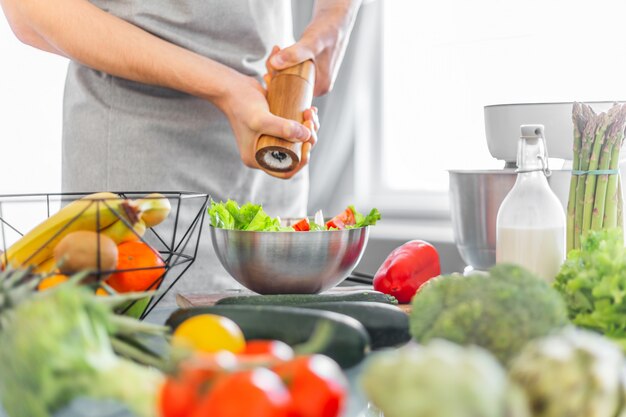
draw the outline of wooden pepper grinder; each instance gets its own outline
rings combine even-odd
[[[311,107],[315,77],[315,67],[312,60],[307,61],[280,71],[272,79],[269,85],[267,96],[270,112],[277,116],[303,123],[303,111]],[[296,168],[300,162],[302,142],[294,143],[281,138],[262,134],[257,143],[256,154],[256,160],[264,170],[272,172],[289,172]]]

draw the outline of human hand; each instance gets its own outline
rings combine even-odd
[[[352,0],[337,1],[333,0],[318,0],[314,18],[304,32],[300,40],[293,45],[282,50],[273,51],[270,62],[272,70],[281,70],[311,59],[315,63],[316,71],[316,77],[314,91],[314,96],[321,96],[331,91],[333,86],[348,43],[349,37],[360,1]]]
[[[308,163],[310,150],[315,143],[317,138],[316,132],[319,128],[316,108],[307,109],[304,113],[304,120],[303,124],[276,116],[271,113],[266,98],[266,91],[257,80],[234,71],[225,81],[227,87],[223,96],[215,100],[215,103],[227,117],[232,128],[243,164],[251,168],[261,169],[255,158],[257,142],[261,135],[265,134],[277,137],[293,142],[302,142],[301,162],[294,170],[282,173],[266,171],[269,175],[288,180],[301,170]]]

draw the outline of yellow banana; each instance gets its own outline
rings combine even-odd
[[[52,257],[54,247],[63,237],[72,232],[82,230],[88,230],[95,231],[104,229],[117,221],[119,216],[132,217],[137,215],[137,208],[130,202],[113,193],[104,192],[89,195],[72,202],[38,225],[8,248],[3,258],[8,260],[9,264],[15,267],[30,265],[38,265]]]
[[[39,274],[48,274],[52,272],[56,269],[57,265],[57,260],[53,257],[51,257],[41,263],[34,268],[34,273]]]
[[[109,237],[118,245],[124,242],[139,240],[144,234],[146,230],[146,226],[142,219],[133,224],[129,221],[133,228],[128,227],[127,224],[120,220],[119,220],[114,223],[100,232]]]
[[[171,205],[169,199],[160,193],[154,193],[147,195],[143,198],[134,201],[141,213],[140,216],[147,227],[153,227],[159,224],[167,218],[171,210]]]

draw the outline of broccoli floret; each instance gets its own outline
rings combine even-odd
[[[519,266],[511,265],[497,265],[490,270],[488,275],[474,275],[466,277],[453,275],[439,277],[426,283],[413,298],[411,318],[411,333],[418,342],[423,343],[435,338],[442,338],[463,345],[473,344],[489,349],[502,363],[507,363],[529,340],[546,335],[568,323],[566,306],[560,295],[545,282]]]

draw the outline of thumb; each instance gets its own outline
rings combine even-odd
[[[281,70],[293,66],[310,59],[314,59],[314,53],[307,43],[301,41],[293,45],[280,51],[273,56],[270,61],[271,65],[277,70]]]

